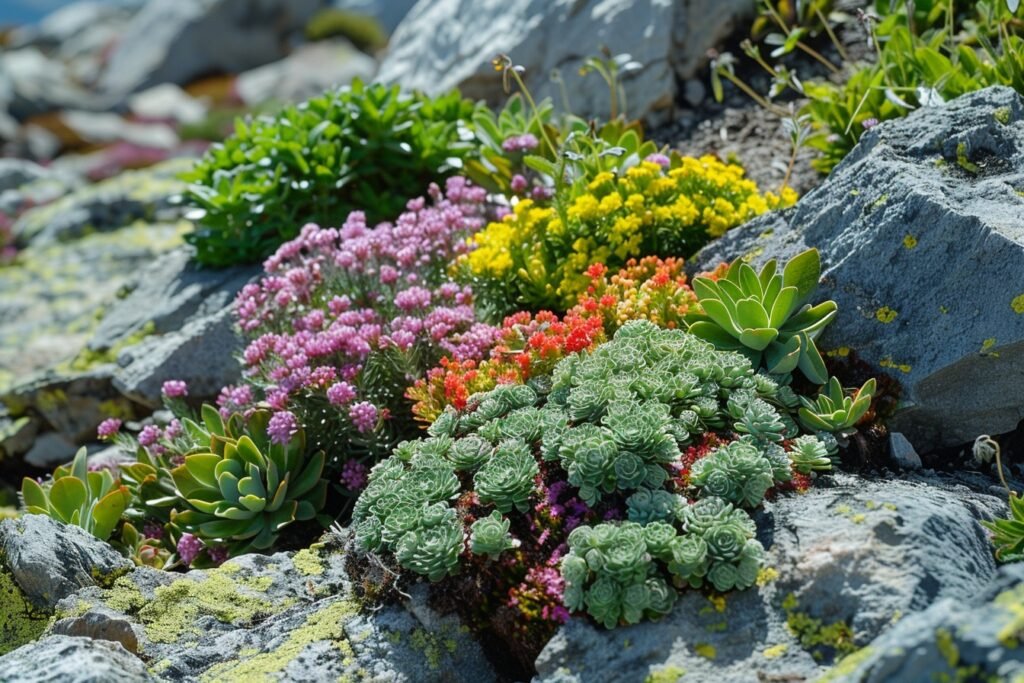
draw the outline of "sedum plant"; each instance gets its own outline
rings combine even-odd
[[[810,249],[792,258],[779,273],[775,259],[766,263],[759,273],[739,259],[733,263],[724,277],[715,280],[705,277],[694,278],[693,287],[704,313],[691,315],[690,332],[713,343],[720,349],[737,351],[746,355],[755,366],[762,366],[771,374],[785,375],[798,369],[813,382],[823,385],[828,377],[823,360],[814,340],[834,317],[837,309],[835,302],[829,300],[813,306],[808,302],[817,287],[821,267],[819,251]]]
[[[532,566],[511,595],[529,595],[541,572],[561,572],[561,578],[544,580],[554,595],[564,595],[564,609],[584,610],[608,627],[658,616],[671,608],[678,588],[712,585],[719,591],[751,586],[764,555],[753,537],[754,524],[742,507],[758,507],[770,487],[787,485],[792,475],[788,444],[798,434],[795,422],[781,420],[777,407],[782,389],[771,377],[757,373],[744,355],[721,350],[685,331],[661,329],[649,321],[632,321],[619,328],[611,341],[568,354],[546,375],[534,375],[525,384],[501,384],[470,397],[462,409],[446,408],[429,428],[427,438],[401,444],[388,459],[375,466],[353,512],[356,543],[365,551],[392,557],[400,566],[433,581],[458,579],[459,568],[484,558],[497,564],[486,572],[514,572],[532,557],[547,556],[543,570]],[[684,461],[684,453],[713,442],[717,447],[696,462]],[[562,563],[559,548],[566,541],[571,551]],[[494,589],[504,594],[511,588],[498,582]]]
[[[286,108],[278,113],[236,122],[235,133],[220,144],[215,144],[184,178],[190,183],[185,198],[196,209],[197,227],[186,239],[196,247],[196,260],[215,267],[261,261],[284,242],[295,237],[304,221],[336,226],[352,210],[366,211],[369,223],[394,219],[402,212],[410,188],[421,188],[457,170],[474,149],[467,124],[478,107],[455,92],[432,98],[419,93],[402,93],[397,86],[356,83]]]
[[[866,413],[870,407],[876,385],[875,379],[871,378],[850,396],[846,394],[838,379],[832,376],[827,385],[815,399],[800,397],[802,405],[798,412],[798,418],[805,428],[812,431],[822,431],[832,433],[844,439],[856,431],[856,425]]]
[[[28,513],[45,515],[63,523],[79,526],[97,538],[105,541],[110,538],[131,501],[131,492],[107,469],[88,471],[86,448],[80,448],[70,466],[58,467],[49,485],[42,485],[30,478],[24,478],[21,491],[25,509]]]

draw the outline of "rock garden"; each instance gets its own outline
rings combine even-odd
[[[517,0],[465,3],[448,0],[154,0],[73,3],[0,34],[0,682],[340,681],[601,683],[1024,682],[1024,11],[1016,0]]]

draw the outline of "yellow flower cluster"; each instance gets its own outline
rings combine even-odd
[[[508,304],[565,310],[574,305],[588,285],[587,267],[600,262],[615,270],[629,259],[648,255],[689,257],[712,239],[766,211],[795,203],[797,193],[786,187],[779,196],[769,192],[761,194],[739,165],[724,163],[711,155],[698,158],[676,158],[668,169],[646,160],[618,175],[608,172],[599,172],[585,188],[570,197],[555,197],[564,204],[564,224],[559,212],[523,199],[501,222],[493,222],[472,238],[475,249],[463,257],[462,262],[475,281],[489,281],[512,297]]]

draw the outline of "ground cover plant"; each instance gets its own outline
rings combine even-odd
[[[237,120],[235,134],[210,149],[185,178],[190,184],[185,199],[197,209],[196,228],[188,239],[196,248],[196,258],[203,264],[217,266],[260,261],[297,234],[298,228],[308,221],[330,226],[355,209],[365,212],[371,224],[396,218],[410,194],[456,171],[474,148],[467,140],[466,125],[478,106],[454,92],[434,98],[378,84],[366,85],[357,81],[353,85],[329,92],[298,105],[286,107],[276,115],[261,115],[249,120]]]

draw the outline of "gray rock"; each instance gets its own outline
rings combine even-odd
[[[98,351],[112,348],[125,338],[140,331],[147,325],[151,325],[151,334],[161,335],[179,329],[189,321],[218,313],[232,305],[236,294],[248,281],[262,272],[259,266],[245,266],[213,270],[199,267],[192,260],[194,250],[190,247],[181,247],[163,255],[139,273],[125,288],[129,293],[112,306],[97,327],[88,345],[90,349]]]
[[[1024,647],[1021,642],[1024,631],[1024,563],[1006,565],[988,587],[968,601],[943,599],[922,612],[907,617],[841,665],[841,671],[830,680],[837,682],[883,683],[889,681],[920,683],[942,680],[985,680],[1018,681],[1024,679]]]
[[[411,593],[409,606],[392,605],[376,611],[364,610],[353,595],[340,545],[332,540],[296,554],[249,555],[233,559],[218,569],[194,570],[182,576],[141,567],[118,581],[112,589],[87,588],[66,599],[57,610],[80,611],[79,620],[97,612],[109,620],[118,614],[133,625],[142,657],[156,663],[153,672],[165,681],[191,681],[200,679],[320,681],[324,680],[461,681],[486,683],[496,679],[480,648],[453,617],[440,617],[427,607],[425,586]]]
[[[1016,192],[1024,183],[1024,103],[1012,89],[996,87],[968,94],[944,105],[919,109],[903,119],[883,123],[869,132],[821,186],[810,192],[791,210],[762,217],[712,243],[694,260],[697,268],[747,255],[758,265],[770,258],[784,260],[810,245],[822,251],[823,275],[818,297],[835,299],[839,314],[818,343],[826,350],[844,347],[856,350],[860,357],[893,373],[904,384],[903,407],[891,426],[904,433],[919,450],[968,442],[981,433],[999,434],[1013,430],[1024,416],[1024,199]]]
[[[600,47],[606,46],[615,54],[628,54],[643,66],[622,78],[630,114],[661,123],[671,115],[679,81],[693,77],[706,60],[706,51],[729,34],[737,20],[754,11],[752,0],[601,0],[491,0],[471,3],[458,0],[421,1],[412,8],[395,31],[378,78],[435,93],[459,86],[468,97],[485,99],[494,105],[505,99],[500,79],[490,62],[498,52],[507,53],[516,64],[524,66],[527,84],[536,97],[550,96],[561,107],[561,89],[549,80],[553,69],[560,71],[572,110],[581,116],[608,115],[610,103],[607,89],[595,73],[583,78],[577,71],[587,56],[600,54]]]
[[[45,167],[28,160],[11,158],[9,159],[0,159],[0,192],[17,189],[23,185],[49,176],[50,174]]]
[[[94,0],[81,0],[59,8],[46,16],[37,24],[20,27],[10,34],[10,48],[34,47],[51,50],[57,50],[70,42],[80,40],[82,35],[94,29],[98,26],[121,25],[132,15],[131,8],[108,2],[98,2]]]
[[[79,527],[62,524],[46,516],[38,515],[26,515],[18,519],[0,521],[0,567],[9,573],[28,601],[40,609],[52,609],[62,600],[81,588],[111,583],[119,576],[130,570],[133,565],[110,546],[94,537]]]
[[[23,455],[31,449],[39,427],[39,420],[28,416],[13,418],[3,414],[0,418],[0,459],[7,457],[17,457]]]
[[[377,63],[373,58],[355,49],[348,41],[336,40],[319,42],[301,46],[284,59],[240,74],[236,79],[235,88],[243,102],[252,105],[273,101],[298,102],[320,94],[326,89],[349,84],[357,78],[367,81],[372,80],[377,68]]]
[[[114,374],[114,386],[130,399],[154,408],[160,405],[162,384],[168,380],[182,380],[188,383],[190,397],[212,399],[223,386],[237,382],[241,376],[241,369],[236,357],[243,347],[235,328],[234,316],[229,307],[219,312],[190,321],[180,329],[158,337],[150,337],[139,344],[122,351],[118,358],[119,367]]]
[[[332,0],[332,6],[341,9],[374,17],[388,34],[392,33],[418,0]]]
[[[132,19],[110,57],[108,66],[100,81],[100,89],[106,92],[125,95],[166,82],[183,85],[202,75],[219,72],[238,73],[281,58],[287,53],[288,37],[301,30],[312,15],[325,4],[325,0],[152,0]]]
[[[725,680],[736,683],[770,680],[813,680],[826,671],[821,663],[827,663],[838,647],[845,651],[868,643],[903,616],[924,609],[937,599],[966,600],[981,590],[995,573],[991,548],[979,521],[1004,512],[1001,499],[935,480],[875,482],[841,474],[832,489],[817,485],[804,495],[779,497],[758,515],[759,535],[768,552],[768,564],[778,575],[763,586],[726,596],[724,607],[694,591],[686,592],[666,619],[607,631],[576,617],[560,630],[537,659],[538,681],[641,682],[649,675],[684,671],[695,680]]]
[[[132,95],[127,102],[132,114],[145,119],[168,119],[181,123],[194,123],[200,121],[207,115],[208,107],[201,101],[193,97],[176,85],[171,83],[164,83]]]
[[[0,80],[6,80],[6,85],[0,85],[0,103],[10,116],[22,121],[31,116],[63,108],[77,108],[94,109],[110,106],[108,102],[75,84],[63,63],[48,57],[34,47],[3,52],[0,56]]]
[[[109,144],[117,142],[123,142],[141,147],[165,150],[172,150],[180,144],[179,137],[171,126],[161,123],[138,123],[128,121],[119,115],[111,112],[92,112],[76,110],[66,110],[59,114],[60,121],[84,141],[91,144]]]
[[[35,439],[30,448],[23,456],[24,462],[36,468],[46,470],[71,461],[77,450],[76,444],[63,435],[57,432],[48,432]]]
[[[130,621],[118,615],[111,615],[95,609],[79,617],[70,617],[57,620],[48,631],[54,635],[77,636],[120,643],[128,652],[137,653],[138,649],[138,639]]]
[[[29,644],[0,657],[0,680],[12,683],[112,683],[145,683],[157,681],[148,672],[145,664],[117,643],[83,637],[73,637],[62,635],[54,635]]]
[[[890,453],[893,461],[898,467],[908,470],[916,470],[922,468],[922,462],[920,457],[908,439],[901,432],[890,432]]]

